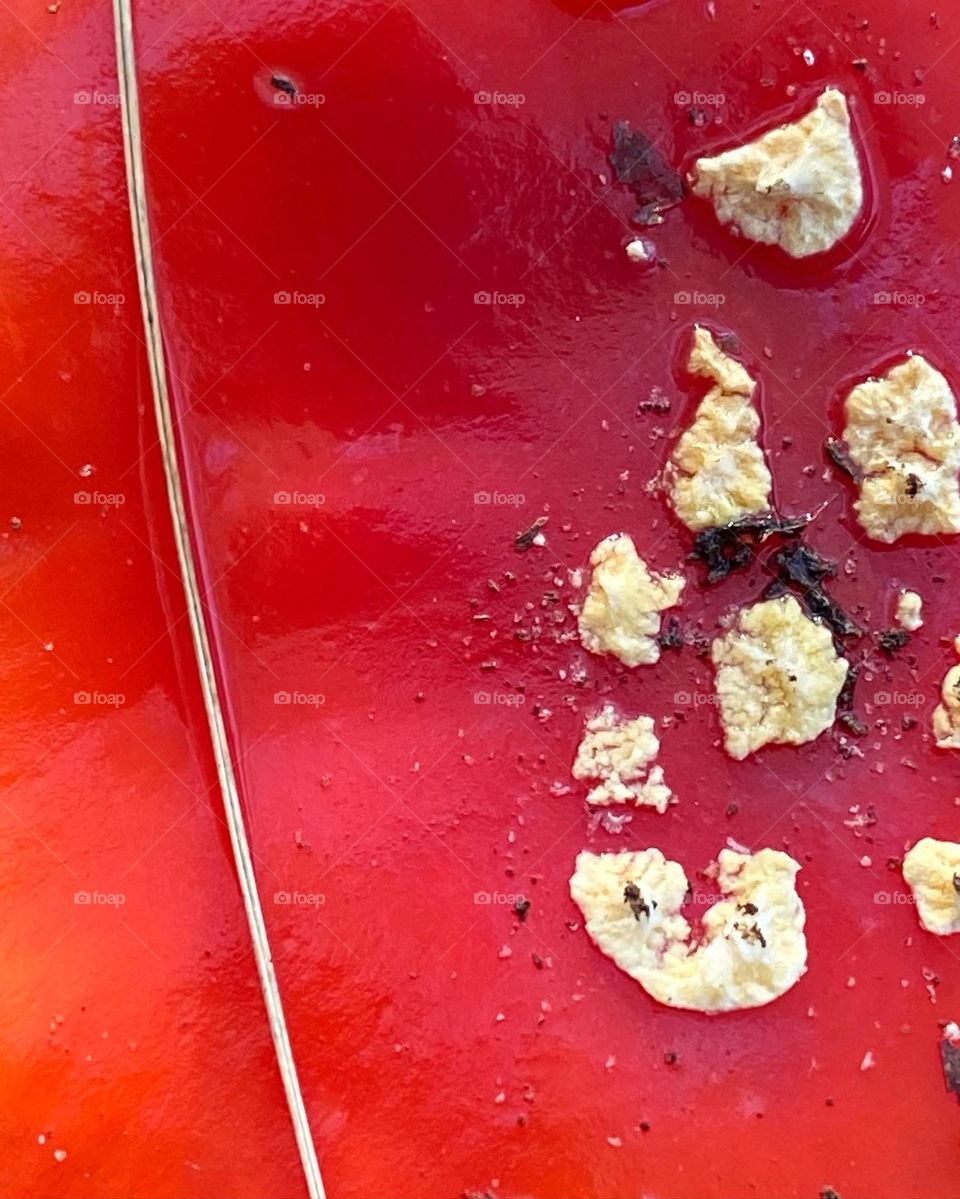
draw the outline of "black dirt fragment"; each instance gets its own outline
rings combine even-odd
[[[739,926],[742,939],[748,943],[753,942],[759,943],[762,948],[766,948],[767,944],[766,940],[758,924],[754,923],[752,926],[744,927]]]
[[[609,159],[616,173],[616,181],[630,188],[639,206],[632,218],[635,223],[643,225],[662,223],[662,212],[678,204],[684,198],[684,186],[680,175],[669,165],[650,140],[640,132],[632,129],[629,121],[619,120],[613,125],[613,148]]]
[[[828,456],[837,467],[857,483],[863,482],[863,473],[854,461],[852,457],[847,443],[841,439],[830,437],[824,443],[824,447]]]
[[[952,884],[954,889],[956,893],[960,894],[960,874],[954,873],[952,877]]]
[[[514,904],[514,910],[521,923],[526,921],[527,915],[531,906],[531,901],[524,899],[517,899]]]
[[[662,649],[678,650],[683,648],[685,641],[682,629],[678,618],[672,616],[667,619],[657,636],[657,642]]]
[[[853,735],[859,737],[866,735],[870,728],[852,711],[839,713],[838,718],[839,722]]]
[[[290,97],[295,97],[297,93],[296,87],[290,79],[282,75],[276,74],[271,77],[270,84],[277,90]]]
[[[802,531],[811,518],[807,515],[785,518],[773,513],[745,517],[725,525],[703,530],[694,537],[692,557],[703,562],[707,567],[707,583],[723,581],[732,573],[749,565],[755,557],[755,547],[775,535],[792,536]]]
[[[824,559],[813,549],[800,539],[779,551],[772,558],[780,580],[792,586],[810,614],[821,619],[837,637],[862,636],[863,631],[842,608],[824,589],[823,580],[833,575],[837,565]]]
[[[911,641],[911,635],[908,631],[901,629],[888,629],[878,635],[878,645],[883,652],[892,657]]]
[[[635,883],[627,883],[624,889],[624,903],[628,904],[636,920],[639,921],[642,915],[649,917],[651,913],[651,909],[643,898],[639,888]]]
[[[726,332],[718,335],[716,339],[717,344],[724,354],[737,356],[742,352],[742,346],[738,337],[733,332]]]
[[[515,546],[517,550],[523,552],[529,549],[534,543],[536,536],[547,522],[549,518],[546,516],[540,516],[526,529],[516,535],[515,540]]]
[[[672,405],[669,397],[659,387],[654,387],[649,394],[648,398],[638,401],[635,414],[640,415],[648,412],[663,413],[670,411]]]
[[[960,1103],[960,1045],[954,1045],[946,1035],[940,1042],[940,1052],[946,1090],[956,1094]]]
[[[826,1186],[820,1190],[819,1199],[841,1199],[841,1197],[837,1191],[834,1188]],[[832,1102],[828,1102],[828,1106],[832,1106]]]
[[[854,694],[861,667],[851,663],[846,677],[839,693],[837,701],[837,707],[839,711],[848,711],[853,709]]]
[[[870,730],[854,710],[854,693],[861,669],[859,665],[850,663],[846,678],[838,695],[836,711],[838,721],[851,733],[856,736],[863,736]]]

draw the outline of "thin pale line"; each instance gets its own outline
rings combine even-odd
[[[173,417],[168,389],[147,204],[131,0],[113,0],[124,147],[131,220],[156,417],[158,423],[171,516],[212,745],[237,873],[280,1075],[283,1083],[310,1199],[325,1199],[325,1192],[290,1040],[259,894],[218,685],[212,650],[203,614],[203,603],[175,441]]]
[[[79,921],[75,921],[62,933],[56,939],[37,959],[39,963],[52,952],[60,942],[66,938],[73,929],[77,927]]]
[[[22,219],[16,211],[7,204],[5,200],[0,199],[0,202],[10,213],[44,248],[58,263],[76,279],[80,282],[80,276],[37,234],[35,230]]]
[[[0,594],[0,600],[6,599],[7,595],[19,585],[53,550],[77,525],[79,521],[75,521],[67,529],[63,531],[57,539],[11,584]]]

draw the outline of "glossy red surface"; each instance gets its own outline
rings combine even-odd
[[[758,373],[780,504],[794,511],[828,501],[813,542],[845,563],[835,593],[878,628],[889,624],[897,585],[919,585],[930,617],[907,654],[863,681],[863,699],[883,690],[918,695],[926,718],[952,654],[939,639],[954,632],[955,545],[883,550],[860,543],[844,481],[825,478],[821,445],[843,384],[914,345],[953,375],[957,278],[944,261],[960,230],[953,194],[939,179],[950,137],[956,32],[908,4],[867,7],[869,30],[844,10],[747,4],[657,3],[617,20],[601,3],[578,22],[545,0],[484,8],[418,3],[248,8],[226,28],[201,5],[148,56],[143,86],[161,267],[193,502],[214,590],[222,661],[265,889],[324,897],[313,906],[274,905],[269,918],[326,1180],[333,1196],[447,1196],[470,1190],[506,1195],[813,1196],[828,1183],[848,1197],[957,1194],[957,1104],[943,1092],[936,1026],[958,1003],[955,948],[920,932],[912,908],[875,903],[875,892],[905,892],[885,861],[922,833],[955,834],[956,764],[931,749],[925,723],[902,734],[899,709],[876,705],[862,757],[843,762],[835,738],[734,765],[719,752],[713,709],[678,705],[677,693],[709,693],[709,669],[692,651],[633,674],[582,654],[574,640],[567,575],[605,533],[625,527],[658,567],[676,564],[689,543],[645,489],[695,400],[675,370],[693,319],[735,330]],[[660,1009],[588,944],[566,890],[577,850],[655,844],[697,870],[732,836],[752,846],[784,845],[802,861],[811,953],[806,979],[770,1009],[714,1019]],[[606,184],[610,119],[626,116],[680,161],[804,108],[828,81],[849,92],[873,190],[864,229],[825,263],[801,266],[735,241],[692,199],[651,235],[665,266],[643,274],[624,260],[632,198]],[[589,832],[578,788],[562,794],[584,713],[609,693],[629,708],[685,718],[663,736],[663,760],[682,801],[665,819],[639,813],[625,837]],[[709,634],[730,603],[759,594],[761,571],[687,603],[684,622]],[[694,127],[677,92],[725,94],[713,125]],[[548,512],[547,547],[516,555],[513,533]],[[522,928],[507,905],[477,905],[476,893],[529,895],[534,905]],[[297,107],[273,104],[267,76],[285,73],[309,99]],[[872,802],[880,820],[867,838],[844,827],[851,804]],[[674,398],[669,417],[636,414],[654,385]],[[145,46],[175,18],[174,8],[141,16]],[[876,304],[882,290],[922,292],[923,306]],[[924,105],[874,102],[881,91],[923,92]],[[521,294],[523,304],[477,305],[477,291]],[[520,507],[476,503],[476,492],[524,496]],[[523,103],[477,104],[476,91],[522,94]],[[278,503],[274,493],[322,493],[323,504]],[[720,307],[681,302],[685,291],[721,295]],[[324,699],[278,706],[276,691]],[[277,305],[276,291],[324,299]],[[922,968],[943,979],[932,1003]]]
[[[152,2],[136,9],[150,202],[164,327],[198,547],[273,948],[326,1183],[333,1199],[437,1199],[457,1195],[686,1199],[815,1196],[829,1184],[846,1199],[950,1199],[958,1194],[957,1103],[942,1087],[937,1024],[960,1011],[956,946],[921,931],[903,885],[885,863],[922,834],[957,837],[957,763],[932,748],[926,727],[956,631],[956,543],[869,546],[852,523],[852,489],[828,473],[822,450],[846,385],[908,348],[920,348],[960,386],[955,334],[960,285],[950,262],[960,229],[953,188],[940,180],[952,135],[959,29],[910,3],[820,6],[660,0],[633,10],[538,0],[477,7],[423,0],[390,4],[245,4],[238,13]],[[603,535],[625,528],[656,567],[678,565],[690,542],[647,488],[700,394],[678,367],[694,320],[735,331],[757,376],[780,506],[794,512],[827,502],[810,540],[842,563],[834,593],[874,630],[888,627],[900,585],[924,593],[927,624],[902,655],[887,662],[867,637],[852,648],[869,663],[857,695],[872,728],[848,761],[836,735],[734,764],[720,751],[708,664],[691,648],[633,673],[585,654],[576,641],[569,576]],[[661,1009],[588,943],[566,889],[577,850],[657,846],[695,872],[731,837],[751,847],[784,846],[801,861],[811,958],[805,979],[768,1009],[713,1018]],[[649,234],[664,264],[646,273],[625,261],[632,197],[609,184],[610,122],[626,116],[679,164],[804,109],[827,82],[846,90],[871,178],[871,209],[849,243],[826,261],[802,266],[734,240],[691,198]],[[209,887],[231,967],[247,981],[208,997],[235,1065],[216,1071],[202,1129],[224,1110],[226,1089],[246,1113],[208,1152],[222,1171],[219,1194],[297,1193],[296,1174],[218,826],[201,804],[192,871],[173,870],[197,945],[213,916],[196,898]],[[675,717],[662,736],[662,761],[681,802],[664,817],[639,811],[623,836],[592,830],[568,771],[585,716],[607,695],[626,708]],[[760,567],[714,590],[688,587],[686,630],[711,635],[731,605],[759,596],[768,578]],[[153,436],[123,393],[93,421],[98,437]],[[163,923],[184,989],[198,986],[190,938]],[[91,639],[91,610],[65,598],[61,571],[45,594]],[[175,642],[183,667],[180,733],[197,706],[185,643]],[[513,535],[543,513],[547,546],[517,554]],[[101,580],[109,645],[139,585],[123,605]],[[73,1194],[127,1194],[105,1161],[99,1191],[76,1175]],[[871,803],[879,822],[862,837],[846,826],[852,805]],[[174,654],[164,641],[141,663],[171,682]],[[150,548],[172,564],[159,498]],[[293,80],[303,102],[277,105],[273,74]],[[637,412],[655,386],[672,398],[669,414]],[[194,1033],[190,1070],[210,1069],[209,1040]],[[162,832],[156,794],[175,785],[157,765],[148,811]],[[108,460],[78,422],[76,458]],[[160,1173],[141,1194],[195,1194]],[[72,207],[70,253],[94,252]],[[684,96],[700,92],[711,124],[692,124]],[[151,1136],[168,1135],[169,1103],[153,1109]],[[192,768],[209,785],[205,753],[189,740]],[[122,817],[142,836],[145,815],[125,801]],[[41,1172],[25,1174],[31,1194],[54,1193]],[[533,901],[522,925],[508,903],[518,893]],[[163,567],[156,572],[169,606],[181,603]],[[26,1067],[38,1044],[21,1025]],[[118,387],[115,367],[90,396]],[[181,826],[145,862],[160,863]],[[523,302],[476,303],[493,291]],[[142,975],[163,993],[155,962]]]
[[[109,7],[80,2],[51,15],[38,5],[6,9],[0,59],[3,64],[0,302],[4,347],[0,401],[3,459],[0,565],[3,694],[0,724],[3,1000],[0,1008],[0,1192],[7,1199],[210,1197],[262,1195],[282,1199],[305,1192],[268,1031],[220,806],[177,573],[154,428],[129,230]]]

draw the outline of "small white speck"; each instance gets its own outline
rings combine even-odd
[[[608,1144],[612,1147],[618,1148],[622,1146],[622,1139],[618,1136],[609,1136],[606,1138]]]
[[[87,478],[93,476],[96,470],[95,466],[91,464],[84,464],[79,468],[79,472],[80,477]]]
[[[859,859],[859,863],[861,867],[868,868],[872,866],[872,858],[868,855],[864,855]]]
[[[37,1143],[41,1146],[45,1144],[47,1139],[45,1134],[41,1133],[42,1134],[38,1134]]]
[[[605,1068],[609,1070],[613,1068],[616,1064],[616,1058],[614,1055],[610,1055],[606,1060],[605,1064]]]
[[[875,1063],[873,1052],[869,1050],[865,1054],[860,1065],[860,1070],[865,1071],[874,1067]]]
[[[849,976],[846,983],[847,988],[853,989],[856,985],[856,980],[854,976]]]
[[[944,183],[947,184],[951,182],[953,177],[953,170],[952,166],[948,165],[944,167],[941,173],[941,178]]]
[[[58,1162],[63,1162],[67,1157],[67,1151],[61,1149],[57,1149],[53,1151],[53,1155],[54,1159]]]
[[[501,959],[505,959],[512,956],[512,949],[507,945],[503,945],[499,952],[497,956]]]
[[[809,49],[804,49],[802,56],[804,63],[808,66],[814,65],[816,60],[814,53]]]
[[[501,1104],[505,1102],[506,1097],[505,1093],[502,1091],[495,1096],[494,1101],[495,1104]]]

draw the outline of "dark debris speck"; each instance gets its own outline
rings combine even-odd
[[[639,224],[656,224],[662,220],[661,213],[679,203],[684,198],[684,186],[680,175],[670,166],[651,141],[641,132],[633,129],[627,120],[617,120],[613,127],[613,147],[609,157],[616,174],[616,181],[630,188],[639,207],[632,219]]]

